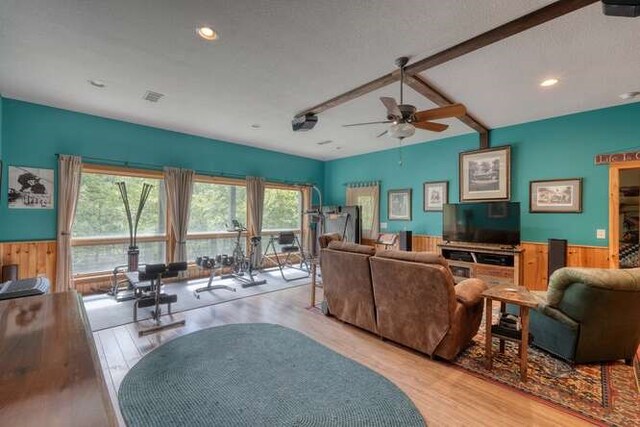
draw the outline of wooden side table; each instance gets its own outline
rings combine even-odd
[[[500,339],[500,352],[504,352],[504,346],[505,340],[511,340],[519,343],[520,368],[521,381],[527,381],[528,350],[529,338],[529,309],[537,307],[538,303],[534,296],[525,287],[510,285],[498,285],[487,290],[482,294],[486,301],[485,306],[485,321],[486,331],[485,352],[487,369],[492,369],[492,318],[493,300],[501,302],[501,312],[504,312],[507,303],[519,306],[521,326],[521,339],[500,335],[495,336]]]

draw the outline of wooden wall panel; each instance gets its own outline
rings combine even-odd
[[[18,264],[19,278],[26,278],[38,276],[46,276],[50,281],[53,289],[56,276],[56,241],[38,241],[34,242],[10,242],[0,243],[0,265]]]
[[[548,281],[547,272],[547,263],[548,245],[544,243],[523,242],[521,246],[525,250],[523,266],[524,285],[531,290],[546,290]],[[578,245],[569,245],[567,266],[578,267],[609,268],[609,252],[607,247],[582,246]],[[442,241],[441,236],[418,235],[414,235],[412,243],[414,251],[419,251],[438,252],[437,244]]]

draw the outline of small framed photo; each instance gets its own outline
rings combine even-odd
[[[460,202],[485,201],[506,201],[510,199],[510,168],[511,146],[502,146],[496,148],[464,152],[459,154],[459,174]]]
[[[532,213],[578,213],[582,212],[582,178],[573,178],[569,179],[562,179],[530,181],[530,204],[529,211]]]
[[[411,203],[412,189],[398,189],[396,190],[388,190],[388,220],[400,220],[411,221],[412,204]]]
[[[426,212],[435,212],[443,210],[443,205],[448,203],[448,181],[440,181],[436,182],[423,182],[423,210]]]

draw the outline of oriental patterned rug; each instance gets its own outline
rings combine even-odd
[[[507,342],[504,355],[498,352],[498,340],[494,340],[494,352],[493,369],[490,371],[485,368],[484,336],[484,321],[470,347],[460,354],[453,364],[477,376],[511,388],[587,420],[598,424],[622,426],[640,426],[640,393],[637,387],[633,367],[625,365],[622,361],[617,362],[579,365],[571,365],[534,347],[529,348],[528,358],[529,364],[528,380],[525,384],[519,380],[519,361],[516,344]]]

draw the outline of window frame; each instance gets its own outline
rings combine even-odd
[[[164,175],[162,171],[124,167],[120,166],[104,165],[88,163],[83,163],[82,168],[82,174],[93,174],[119,176],[160,180],[164,180]],[[129,243],[129,236],[115,237],[111,236],[105,237],[71,237],[71,247],[77,247],[98,246],[116,244],[125,244]],[[166,226],[164,235],[148,236],[137,236],[137,241],[142,243],[147,242],[157,243],[158,242],[164,242],[165,248],[165,262],[170,259],[171,241],[171,230],[169,212],[165,204],[165,222]],[[107,277],[112,274],[112,270],[99,271],[73,274],[71,279],[77,284],[90,279]],[[126,256],[123,260],[123,264],[126,264]]]
[[[194,175],[194,183],[199,183],[219,185],[224,185],[244,187],[246,191],[246,180],[243,179],[202,175]],[[236,232],[230,231],[206,232],[188,232],[187,233],[186,241],[193,240],[209,240],[231,238],[235,237]],[[248,219],[248,209],[242,224],[246,226]],[[195,260],[187,260],[188,264],[191,265],[195,264]],[[247,241],[248,237],[247,232],[243,232],[242,235]]]

